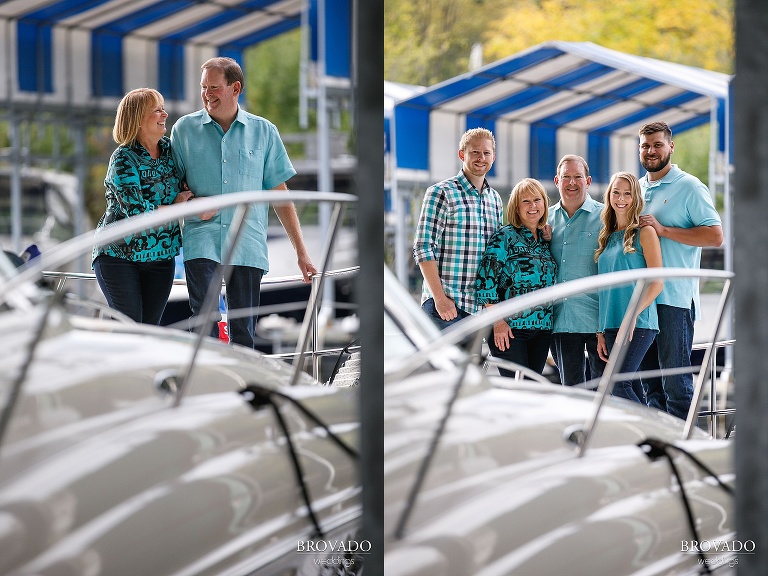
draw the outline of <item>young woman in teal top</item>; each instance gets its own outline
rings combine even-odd
[[[613,175],[605,194],[605,205],[601,215],[603,226],[600,233],[595,258],[598,265],[598,274],[649,267],[662,267],[662,261],[660,244],[656,231],[650,226],[640,228],[639,219],[644,205],[638,179],[630,173],[620,172]],[[646,352],[658,333],[658,323],[655,300],[663,288],[663,281],[652,281],[643,293],[638,312],[635,316],[627,350],[620,373],[636,373]],[[616,340],[619,327],[626,312],[634,287],[629,285],[600,290],[599,295],[598,354],[606,362]],[[645,404],[645,396],[640,379],[616,381],[612,394]]]
[[[543,185],[537,180],[526,178],[517,184],[512,191],[505,213],[508,224],[500,228],[490,239],[481,260],[477,273],[475,298],[478,304],[487,307],[516,296],[554,284],[556,280],[557,266],[550,252],[549,243],[542,237],[542,227],[547,223],[548,211],[548,199]],[[529,368],[539,373],[543,370],[549,351],[552,326],[552,303],[527,310],[494,324],[492,337],[488,343],[492,355]],[[507,376],[513,375],[514,371],[499,368],[500,374]]]

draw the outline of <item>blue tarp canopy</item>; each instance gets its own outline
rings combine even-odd
[[[521,178],[529,176],[551,182],[557,162],[564,153],[577,153],[587,158],[595,182],[607,182],[611,173],[622,169],[638,173],[637,130],[643,123],[659,119],[666,121],[675,134],[708,123],[713,125],[711,152],[727,157],[729,75],[663,61],[626,54],[593,44],[554,41],[542,44],[434,86],[395,105],[394,118],[397,171],[400,179],[419,182],[440,180],[456,172],[460,166],[456,153],[460,136],[468,128],[485,127],[493,131],[497,139],[497,159],[490,177],[496,187],[510,187]]]
[[[114,101],[130,89],[142,86],[157,87],[176,111],[183,113],[198,107],[199,65],[212,56],[230,56],[240,61],[246,48],[299,26],[304,20],[310,27],[311,55],[316,56],[317,21],[318,7],[324,0],[107,0],[11,0],[0,4],[0,81],[7,91],[5,101],[114,108]],[[333,16],[325,18],[327,38],[333,39],[326,50],[325,73],[330,76],[350,78],[351,0],[325,0],[326,12]]]

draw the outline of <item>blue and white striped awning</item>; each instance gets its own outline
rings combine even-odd
[[[242,52],[248,47],[299,26],[303,19],[310,25],[316,24],[318,3],[325,1],[326,11],[336,16],[326,19],[326,37],[332,39],[326,51],[326,75],[349,78],[351,37],[351,0],[11,0],[0,4],[0,83],[7,90],[6,101],[79,106],[92,105],[110,107],[127,91],[140,86],[154,86],[182,113],[198,107],[199,65],[212,56],[230,56],[242,62]],[[311,28],[311,38],[316,39],[316,29]],[[311,55],[318,54],[313,45]]]
[[[558,159],[565,153],[577,153],[587,158],[595,182],[607,182],[610,174],[621,169],[639,172],[637,149],[637,130],[644,123],[659,119],[666,121],[675,134],[706,123],[716,125],[716,138],[712,150],[726,153],[728,94],[731,77],[724,74],[619,52],[590,43],[553,42],[545,43],[429,88],[422,93],[395,104],[395,151],[399,177],[403,180],[424,182],[444,179],[458,170],[457,148],[460,135],[468,128],[485,127],[493,131],[497,139],[497,159],[490,177],[496,186],[510,186],[527,175],[551,182]]]

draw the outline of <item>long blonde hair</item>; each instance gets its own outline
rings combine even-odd
[[[612,176],[604,196],[604,207],[601,214],[602,227],[598,239],[598,246],[594,258],[596,262],[600,254],[605,250],[609,238],[618,228],[616,214],[610,202],[611,191],[618,179],[625,179],[629,184],[633,202],[628,214],[628,223],[624,233],[623,250],[625,254],[635,252],[634,243],[635,238],[640,229],[639,218],[644,206],[644,202],[637,177],[629,172],[618,172]]]

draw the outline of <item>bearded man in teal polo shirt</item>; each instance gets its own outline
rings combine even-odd
[[[699,179],[670,163],[674,148],[671,129],[665,122],[654,122],[642,126],[639,131],[639,155],[641,163],[648,173],[639,180],[645,201],[644,213],[640,218],[640,226],[653,226],[660,240],[663,265],[667,267],[696,269],[700,267],[701,248],[705,246],[719,247],[723,240],[721,221],[708,189]],[[645,356],[641,366],[641,371],[690,367],[694,322],[700,315],[698,278],[665,280],[663,291],[656,299],[660,333]],[[693,380],[691,372],[642,380],[648,405],[683,419],[687,417],[693,394]]]
[[[183,116],[174,124],[171,135],[172,152],[181,177],[197,198],[244,191],[269,190],[287,190],[286,181],[296,174],[275,126],[267,120],[244,111],[237,104],[244,87],[244,77],[240,66],[232,58],[216,57],[202,64],[201,94],[205,109]],[[261,277],[268,271],[267,240],[268,204],[255,204],[249,210],[231,262],[232,269],[227,284],[227,303],[230,341],[253,349],[256,317],[254,313],[237,314],[238,309],[256,310],[259,304]],[[185,218],[182,233],[186,277],[193,314],[199,314],[208,288],[221,262],[223,249],[235,209],[231,207],[217,212]],[[317,272],[307,253],[295,207],[292,203],[280,203],[275,210],[297,253],[298,265],[305,283]],[[214,323],[211,336],[216,337],[219,333]]]

